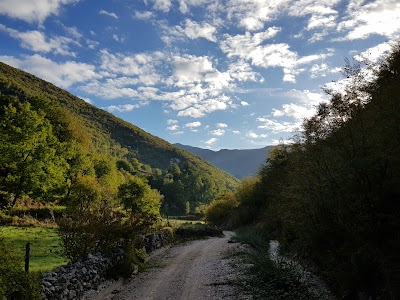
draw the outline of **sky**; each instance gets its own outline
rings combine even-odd
[[[0,0],[0,61],[24,70],[67,90],[78,97],[170,142],[212,149],[245,149],[258,148],[287,141],[300,130],[302,121],[313,114],[318,103],[329,100],[329,96],[324,93],[323,87],[343,79],[341,71],[346,58],[352,61],[366,59],[375,61],[390,51],[390,44],[400,38],[400,1],[394,0],[132,0]]]

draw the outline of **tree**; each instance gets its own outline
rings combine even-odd
[[[34,111],[29,102],[22,103],[15,97],[0,95],[0,141],[0,189],[14,195],[13,205],[19,197],[26,195],[31,195],[42,199],[50,196],[53,191],[58,189],[64,184],[65,172],[67,168],[67,164],[64,158],[59,155],[62,147],[53,133],[51,124],[42,110]]]
[[[137,214],[141,215],[146,217],[153,218],[159,217],[160,213],[159,209],[160,209],[162,197],[157,190],[152,190],[148,184],[145,181],[138,177],[133,177],[125,183],[120,185],[118,189],[118,197],[121,201],[124,207],[131,212],[132,215]]]

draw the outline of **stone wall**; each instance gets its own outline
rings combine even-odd
[[[80,259],[70,263],[68,265],[59,267],[52,271],[43,275],[41,280],[42,296],[44,300],[57,300],[80,299],[84,292],[91,289],[96,289],[105,279],[107,271],[117,264],[120,263],[124,256],[124,252],[121,248],[117,248],[111,255],[107,257],[99,253],[90,255],[84,260]],[[170,242],[172,237],[171,232],[167,230],[143,236],[137,241],[137,248],[145,248],[147,252],[153,251]]]

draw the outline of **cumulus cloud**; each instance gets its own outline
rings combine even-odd
[[[259,129],[263,129],[272,131],[274,133],[290,132],[289,133],[295,132],[300,130],[301,126],[301,122],[296,122],[280,121],[272,119],[268,117],[261,117],[256,120],[262,124],[258,126]]]
[[[125,37],[117,35],[118,34],[113,34],[112,38],[116,41],[119,42],[123,43],[125,41]]]
[[[271,114],[273,118],[266,116],[256,120],[262,123],[258,128],[263,129],[271,130],[275,133],[282,132],[291,132],[300,131],[302,122],[306,118],[310,118],[316,113],[316,109],[319,103],[327,101],[327,96],[321,93],[318,93],[307,90],[298,90],[292,89],[292,90],[284,92],[280,95],[296,101],[291,103],[283,104],[280,109],[273,108]],[[279,118],[288,118],[293,121],[280,121]]]
[[[226,33],[220,44],[221,49],[229,57],[238,57],[246,61],[250,61],[253,65],[266,68],[271,67],[279,67],[283,69],[284,74],[283,81],[294,82],[296,81],[296,76],[303,71],[300,67],[332,55],[332,53],[310,55],[301,57],[295,52],[291,50],[289,45],[285,43],[271,44],[265,44],[264,42],[277,34],[281,29],[277,27],[269,27],[266,31],[253,34],[247,32],[243,35],[238,35],[232,36]]]
[[[227,124],[223,123],[218,123],[215,125],[219,128],[226,128],[229,126]]]
[[[45,19],[51,15],[58,15],[61,7],[79,2],[79,0],[17,0],[19,1],[11,0],[2,0],[0,3],[0,14],[6,15],[12,18],[23,20],[27,22],[32,23],[36,22],[42,24],[45,20]]]
[[[154,13],[150,11],[134,11],[133,15],[131,16],[135,19],[145,21],[149,20],[153,18],[154,18]]]
[[[249,103],[245,101],[241,101],[240,104],[243,106],[249,106]]]
[[[114,84],[118,87],[137,84],[141,84],[147,86],[153,86],[161,81],[161,75],[156,71],[156,67],[161,63],[163,56],[162,52],[146,53],[138,53],[131,55],[126,55],[119,53],[111,53],[106,50],[100,50],[101,60],[100,68],[103,72],[104,77],[112,77],[109,81],[110,84]],[[118,76],[122,76],[122,78],[116,79],[112,79]]]
[[[196,122],[187,123],[183,126],[185,127],[194,128],[199,127],[201,126],[201,122],[196,121]]]
[[[307,107],[302,106],[292,103],[289,104],[285,104],[283,105],[281,110],[277,109],[273,109],[272,114],[275,117],[287,116],[292,117],[296,119],[299,119],[308,118],[315,114],[315,110]]]
[[[99,76],[96,72],[94,66],[89,64],[70,61],[59,63],[43,57],[37,54],[25,57],[23,59],[19,59],[11,57],[0,57],[0,59],[8,63],[17,68],[22,69],[54,84],[63,88],[67,88],[76,83],[83,83],[93,79],[99,78]]]
[[[225,134],[225,130],[223,129],[215,129],[217,130],[213,130],[208,133],[212,134],[210,135],[221,136]]]
[[[23,32],[18,31],[0,24],[0,30],[8,33],[12,37],[20,41],[22,47],[30,50],[36,52],[48,53],[50,52],[56,54],[73,56],[73,57],[77,56],[75,52],[70,51],[70,44],[81,45],[73,39],[68,37],[58,36],[47,38],[44,33],[36,30],[29,31]]]
[[[261,138],[265,138],[269,136],[266,134],[258,134],[253,131],[250,131],[246,133],[246,136],[250,138],[256,139]]]
[[[175,131],[179,129],[179,125],[175,124],[168,126],[166,129],[170,131]]]
[[[312,39],[317,40],[327,35],[328,30],[333,30],[336,25],[336,21],[338,13],[335,8],[341,0],[314,1],[316,0],[277,0],[273,1],[255,0],[231,0],[226,3],[226,8],[222,9],[226,12],[228,19],[236,21],[238,26],[249,32],[259,31],[263,29],[266,23],[270,23],[281,16],[292,16],[306,19],[307,25],[303,30],[315,32]]]
[[[146,5],[152,4],[153,9],[161,11],[165,13],[169,12],[169,9],[170,11],[172,5],[171,0],[146,0],[144,1]]]
[[[113,12],[109,12],[105,10],[100,10],[99,14],[106,15],[114,18],[116,19],[120,18]]]
[[[378,34],[392,39],[395,38],[399,38],[400,34],[400,3],[396,0],[390,0],[360,1],[352,0],[347,7],[346,15],[343,21],[338,24],[338,30],[347,33],[341,40],[346,40],[365,39],[371,35]]]
[[[140,105],[134,104],[126,104],[122,105],[112,105],[104,108],[110,112],[126,112],[131,111],[135,109],[140,107]]]
[[[192,40],[200,38],[203,38],[213,42],[217,42],[216,33],[217,29],[212,25],[205,22],[198,23],[189,19],[186,19],[183,24],[172,27],[163,26],[164,36],[162,39],[164,42],[169,43],[178,39],[188,38]]]
[[[361,62],[365,62],[365,61],[374,63],[378,63],[384,59],[392,52],[393,48],[391,43],[389,42],[386,42],[379,44],[368,49],[358,54],[354,57],[357,60]]]
[[[204,142],[206,145],[211,145],[215,144],[218,140],[217,138],[212,138]]]

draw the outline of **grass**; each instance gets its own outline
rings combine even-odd
[[[23,265],[25,253],[25,246],[27,242],[31,242],[30,259],[30,271],[34,271],[45,272],[50,271],[55,268],[68,262],[67,258],[63,256],[63,249],[60,243],[60,240],[55,229],[46,227],[26,227],[2,226],[0,229],[0,237],[4,238],[6,243],[10,245],[10,247],[21,260]]]

